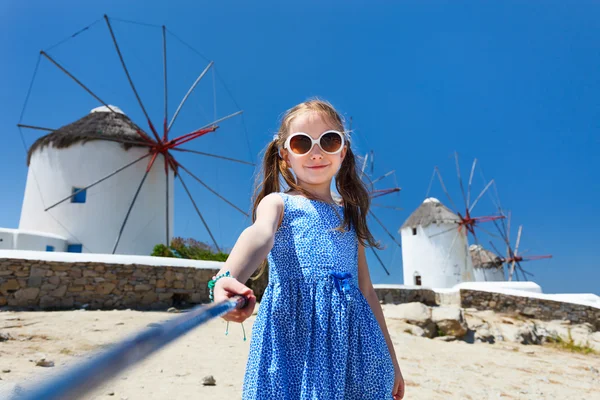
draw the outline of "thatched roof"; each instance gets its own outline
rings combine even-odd
[[[103,107],[92,110],[89,114],[78,120],[62,127],[36,140],[30,148],[28,152],[27,164],[29,165],[32,154],[37,150],[49,145],[51,145],[56,148],[66,148],[77,143],[84,143],[88,141],[99,140],[108,140],[112,139],[121,140],[132,142],[145,143],[137,132],[142,130],[132,121],[116,107],[111,106],[116,112],[112,112]],[[126,149],[137,145],[134,143],[122,143],[121,145]]]
[[[490,251],[485,249],[480,245],[469,245],[469,251],[472,258],[473,266],[475,268],[483,268],[487,269],[496,268],[501,268],[503,264],[503,260],[494,253]]]
[[[450,224],[460,222],[460,218],[445,206],[438,200],[434,198],[428,198],[413,212],[400,228],[403,229],[408,227],[415,228],[420,225],[420,226],[425,227],[432,224],[443,224],[441,223]]]

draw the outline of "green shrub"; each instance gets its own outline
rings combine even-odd
[[[229,255],[228,253],[215,251],[207,244],[191,238],[185,239],[176,236],[171,242],[170,247],[163,244],[157,244],[154,248],[150,256],[163,257],[167,257],[198,260],[226,261]]]

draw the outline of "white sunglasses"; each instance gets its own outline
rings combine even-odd
[[[285,141],[283,148],[297,155],[304,155],[309,153],[313,148],[316,143],[324,153],[332,155],[341,152],[344,146],[344,136],[341,132],[334,130],[329,130],[322,133],[318,139],[314,139],[308,134],[301,132],[291,134]]]

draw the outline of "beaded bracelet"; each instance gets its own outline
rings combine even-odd
[[[226,271],[225,273],[219,275],[213,276],[211,280],[208,283],[209,292],[209,296],[210,302],[214,302],[214,293],[213,291],[217,281],[222,278],[227,277],[231,277],[230,271]],[[242,324],[241,322],[244,337],[243,340],[245,341],[247,340],[244,326],[242,321]],[[227,322],[226,328],[225,335],[228,335],[229,327],[229,321],[225,321]]]

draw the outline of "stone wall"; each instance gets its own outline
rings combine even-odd
[[[461,305],[464,308],[475,308],[479,310],[493,310],[498,312],[511,313],[517,313],[527,317],[535,318],[541,320],[568,320],[575,324],[585,323],[589,323],[594,327],[596,331],[600,330],[600,309],[594,307],[551,300],[521,296],[516,296],[499,293],[460,289]]]
[[[63,262],[0,258],[0,307],[30,310],[55,310],[85,307],[91,309],[162,309],[174,306],[183,306],[209,302],[207,283],[218,269],[201,269],[189,267],[155,266],[132,264],[111,264],[99,262]],[[257,281],[247,281],[259,298],[266,284],[264,278]]]
[[[436,305],[436,295],[434,291],[429,289],[403,288],[386,287],[383,285],[374,285],[375,291],[380,302],[387,304],[397,304],[417,302],[432,306]]]

